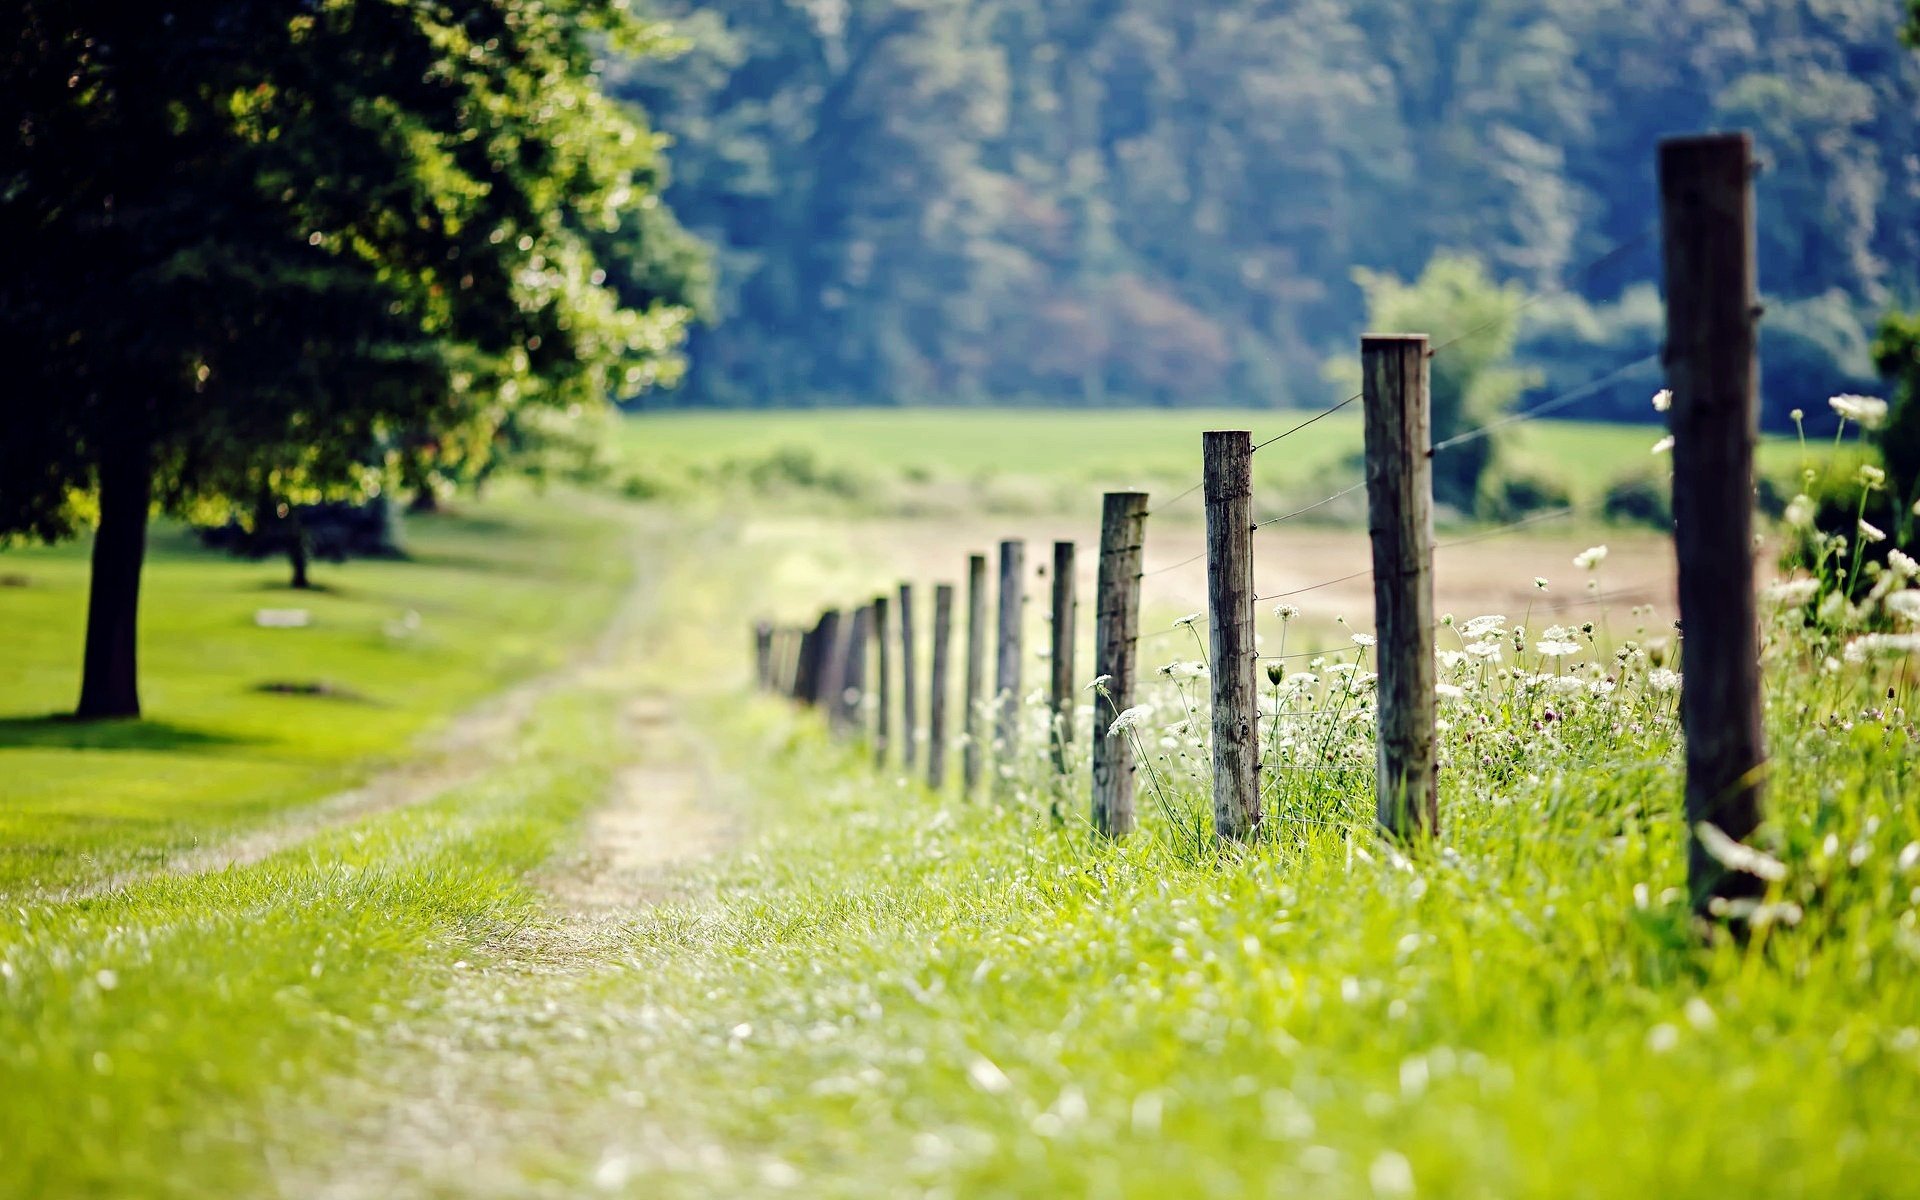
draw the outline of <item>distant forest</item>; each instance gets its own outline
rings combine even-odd
[[[687,44],[678,58],[612,67],[614,90],[642,104],[673,141],[667,203],[713,250],[713,281],[683,390],[652,403],[761,406],[830,403],[1319,404],[1331,395],[1326,364],[1349,355],[1366,315],[1363,273],[1412,279],[1437,255],[1464,254],[1530,295],[1517,347],[1539,394],[1588,380],[1659,345],[1657,238],[1646,237],[1589,270],[1610,249],[1652,228],[1654,143],[1666,133],[1749,128],[1767,165],[1758,185],[1768,424],[1835,391],[1875,387],[1868,346],[1881,313],[1920,294],[1920,61],[1897,38],[1905,13],[1891,0],[1126,0],[657,0]],[[1600,390],[1576,415],[1642,416],[1646,388]]]

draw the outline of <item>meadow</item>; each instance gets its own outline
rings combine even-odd
[[[1210,414],[1137,414],[1126,445],[1107,414],[858,413],[649,417],[624,426],[608,488],[497,495],[413,525],[416,564],[355,563],[322,576],[339,592],[289,601],[276,564],[231,563],[170,539],[157,562],[147,665],[155,725],[203,735],[109,750],[58,720],[78,645],[76,550],[0,554],[31,586],[0,590],[8,628],[50,625],[0,677],[13,739],[0,748],[13,920],[0,944],[0,1195],[1103,1195],[1546,1196],[1902,1195],[1920,1162],[1902,1119],[1920,1102],[1920,790],[1908,659],[1874,656],[1770,599],[1766,656],[1770,820],[1759,842],[1771,884],[1752,939],[1703,938],[1686,911],[1672,630],[1663,603],[1664,537],[1586,521],[1527,529],[1443,555],[1443,841],[1411,859],[1371,839],[1365,590],[1316,590],[1309,612],[1259,617],[1274,648],[1326,650],[1263,688],[1270,821],[1252,846],[1222,852],[1191,836],[1206,808],[1189,613],[1198,567],[1150,580],[1147,706],[1129,731],[1147,758],[1141,834],[1118,847],[1088,840],[1082,766],[1063,779],[1045,764],[1040,712],[982,794],[930,793],[904,765],[747,686],[749,622],[945,579],[999,536],[1093,538],[1095,489],[1120,475],[1165,489],[1190,477]],[[720,488],[701,464],[765,461],[803,443],[828,467],[950,479],[980,470],[1045,503],[986,513],[789,486]],[[461,708],[539,669],[546,682],[514,721],[485,725],[470,770],[377,811],[329,810],[323,793],[427,753]],[[1335,576],[1366,534],[1336,521],[1258,544],[1272,579]],[[1593,484],[1647,458],[1648,430],[1529,426]],[[180,868],[181,846],[230,843],[276,821],[294,832],[257,855]],[[1149,569],[1177,564],[1198,523],[1175,510],[1149,522]],[[1330,419],[1286,443],[1296,463],[1337,462],[1355,431]],[[628,474],[693,481],[694,494],[619,500]],[[258,691],[278,680],[326,680],[363,702]],[[254,609],[310,606],[309,630],[257,629]],[[1596,541],[1611,549],[1594,572],[1570,559]]]

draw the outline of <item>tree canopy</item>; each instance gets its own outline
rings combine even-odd
[[[1749,127],[1767,164],[1758,183],[1769,424],[1785,426],[1787,410],[1873,381],[1869,339],[1879,313],[1920,286],[1920,65],[1897,42],[1907,7],[1865,0],[1291,0],[1218,6],[1153,0],[660,0],[692,48],[679,59],[622,67],[617,90],[641,100],[677,141],[670,203],[716,249],[718,322],[693,334],[688,402],[759,404],[1039,399],[1054,402],[1324,402],[1322,364],[1352,353],[1367,301],[1354,269],[1411,280],[1443,254],[1478,258],[1495,280],[1554,298],[1529,309],[1517,350],[1556,386],[1641,355],[1659,325],[1654,241],[1586,270],[1653,222],[1653,147],[1662,134]],[[1644,414],[1644,388],[1575,411]]]
[[[630,108],[603,95],[592,68],[601,52],[648,53],[658,35],[617,0],[438,0],[431,4],[225,0],[189,5],[128,5],[105,0],[11,0],[0,83],[12,137],[0,169],[0,313],[14,396],[0,453],[0,533],[55,539],[98,517],[83,715],[135,713],[133,618],[147,509],[226,505],[247,512],[262,496],[372,489],[404,459],[421,471],[451,442],[482,454],[494,431],[523,405],[586,403],[669,379],[699,271],[683,250],[687,239],[657,205],[659,141]]]

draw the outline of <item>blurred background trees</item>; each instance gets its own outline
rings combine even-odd
[[[691,47],[681,58],[616,66],[616,91],[640,100],[676,140],[669,202],[716,249],[718,321],[693,333],[686,402],[755,405],[993,401],[1309,404],[1328,400],[1323,365],[1349,354],[1367,308],[1366,278],[1417,279],[1435,256],[1473,256],[1495,283],[1553,296],[1528,310],[1513,347],[1544,388],[1575,384],[1652,349],[1658,333],[1657,259],[1652,239],[1589,274],[1583,267],[1651,223],[1653,144],[1665,132],[1750,127],[1768,166],[1759,183],[1762,286],[1768,296],[1766,425],[1785,431],[1790,409],[1876,384],[1869,346],[1881,313],[1920,285],[1920,65],[1898,42],[1907,7],[1869,0],[1275,0],[1229,5],[1123,0],[658,0]],[[1645,416],[1647,389],[1637,380],[1597,393],[1569,415]]]

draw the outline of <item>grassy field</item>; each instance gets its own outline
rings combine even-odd
[[[520,497],[412,524],[407,562],[360,561],[315,569],[324,589],[302,594],[286,589],[283,562],[249,563],[202,550],[177,527],[157,532],[143,583],[141,641],[146,720],[89,725],[64,720],[76,696],[87,583],[84,546],[15,550],[0,554],[0,620],[10,632],[0,676],[0,894],[65,887],[161,860],[188,845],[265,820],[281,810],[351,784],[379,761],[406,753],[426,730],[507,683],[553,665],[607,615],[630,570],[625,528],[600,500],[581,507]],[[311,622],[304,628],[261,628],[254,617],[262,609],[304,608]]]
[[[685,495],[722,481],[821,493],[880,508],[982,507],[1014,512],[1071,509],[1102,488],[1138,487],[1166,499],[1198,479],[1200,432],[1210,429],[1251,429],[1257,442],[1284,433],[1313,414],[1295,410],[1026,410],[859,409],[822,411],[662,412],[621,422],[611,457],[615,480],[636,480],[639,491]],[[1614,481],[1657,474],[1662,465],[1648,451],[1663,432],[1650,408],[1647,426],[1545,421],[1517,425],[1505,437],[1513,463],[1562,483],[1577,503],[1594,503]],[[1358,479],[1362,432],[1356,409],[1331,414],[1255,456],[1256,495],[1280,505],[1313,498]],[[1795,439],[1765,440],[1759,460],[1764,473],[1784,477],[1797,470],[1803,454]],[[1360,509],[1349,506],[1331,510],[1337,519],[1351,519]]]
[[[1134,733],[1147,758],[1140,837],[1096,846],[1085,833],[1082,767],[1063,782],[1044,764],[1037,711],[991,796],[931,795],[901,763],[828,736],[812,715],[746,692],[747,625],[942,577],[998,535],[1089,537],[1084,512],[966,513],[855,502],[838,514],[710,480],[669,504],[510,495],[413,529],[420,561],[329,570],[338,593],[290,600],[276,565],[235,564],[166,540],[149,591],[147,686],[153,724],[94,730],[45,719],[71,698],[81,560],[74,550],[1,555],[0,619],[29,632],[23,667],[0,672],[9,922],[0,940],[0,1196],[545,1196],[1250,1195],[1515,1197],[1903,1195],[1920,1166],[1904,1117],[1920,1104],[1920,742],[1907,659],[1853,660],[1774,612],[1766,660],[1771,816],[1758,844],[1781,864],[1750,942],[1701,938],[1686,916],[1671,628],[1643,609],[1580,633],[1590,596],[1567,559],[1590,536],[1609,539],[1605,592],[1664,562],[1658,535],[1579,528],[1464,546],[1441,577],[1460,619],[1444,639],[1443,846],[1409,861],[1369,837],[1371,742],[1362,592],[1263,630],[1272,651],[1328,650],[1264,691],[1267,833],[1247,850],[1221,854],[1190,836],[1206,813],[1193,685],[1156,677]],[[428,779],[409,803],[365,813],[312,804],[326,790],[421,753],[419,740],[485,692],[572,658],[513,720],[461,745],[472,770]],[[770,418],[651,418],[622,432],[625,462],[758,460]],[[978,462],[1004,434],[998,415],[878,414],[862,454]],[[1083,500],[1100,464],[1035,448],[1076,418],[1047,413],[1010,449],[1028,480]],[[1261,544],[1272,580],[1325,578],[1364,538],[1331,528]],[[1154,577],[1152,666],[1195,654],[1170,623],[1195,586],[1183,567]],[[1132,451],[1178,470],[1204,417],[1157,415]],[[212,869],[179,864],[182,847],[256,837],[264,851]],[[1195,533],[1154,521],[1148,566],[1174,564]],[[771,421],[844,445],[860,414]],[[322,679],[364,699],[262,694],[261,681]],[[256,629],[255,607],[311,608],[307,630]]]

